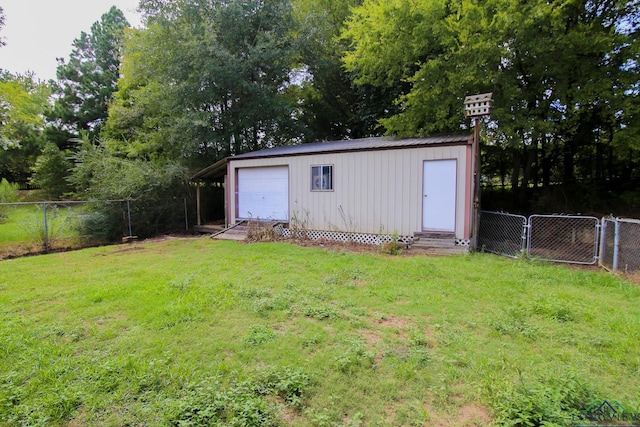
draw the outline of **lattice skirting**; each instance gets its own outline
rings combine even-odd
[[[274,228],[275,232],[285,238],[300,238],[314,240],[324,240],[335,241],[345,243],[352,243],[372,245],[379,245],[394,241],[394,240],[401,244],[411,245],[414,239],[413,236],[405,236],[383,235],[360,233],[343,232],[337,231],[305,230],[293,230],[279,225]]]
[[[467,239],[456,239],[455,241],[455,245],[458,246],[463,246],[470,247],[471,245],[471,240]]]

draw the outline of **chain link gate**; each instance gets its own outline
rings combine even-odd
[[[524,216],[498,212],[481,211],[478,236],[477,249],[484,252],[488,252],[512,257],[516,257],[520,255],[524,252],[526,241],[526,228],[527,220]]]
[[[640,270],[640,220],[615,218],[602,218],[602,240],[600,248],[600,264],[604,267],[612,271],[622,271],[627,272]]]
[[[528,255],[541,260],[581,264],[595,264],[598,259],[598,245],[600,224],[598,218],[586,216],[554,215],[530,215],[528,225]]]
[[[598,218],[587,216],[555,215],[532,215],[528,218],[519,215],[497,212],[481,211],[477,246],[477,250],[513,257],[517,257],[527,251],[528,255],[541,260],[582,264],[595,264],[598,260],[600,232],[600,222]],[[638,244],[640,244],[640,227],[638,233]]]

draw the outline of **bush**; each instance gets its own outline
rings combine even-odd
[[[6,218],[7,206],[2,205],[2,203],[9,203],[16,202],[19,197],[19,188],[18,184],[10,183],[4,178],[0,182],[0,221]]]
[[[133,233],[140,237],[151,237],[163,232],[169,232],[184,228],[184,206],[183,201],[189,190],[186,167],[174,162],[156,162],[138,159],[120,158],[109,153],[103,145],[94,146],[86,142],[76,156],[77,165],[72,174],[70,180],[75,187],[79,197],[91,200],[130,200]],[[123,235],[126,211],[123,202],[106,205],[97,203],[89,206],[85,223],[85,233],[101,240],[115,240]]]

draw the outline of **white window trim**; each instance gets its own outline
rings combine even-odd
[[[311,172],[310,170],[311,176],[310,191],[315,192],[330,192],[334,191],[334,164],[319,164],[317,165],[311,165]],[[313,174],[315,168],[321,168],[320,171],[322,177],[325,168],[329,168],[330,174],[329,173],[330,179],[330,188],[324,189],[321,181],[320,188],[314,188],[313,182],[314,176],[314,172]]]

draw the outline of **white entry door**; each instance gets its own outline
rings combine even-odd
[[[455,228],[457,163],[455,159],[449,160],[441,160],[425,161],[423,169],[423,230],[428,231],[433,231],[454,232]]]
[[[238,218],[245,219],[257,219],[288,220],[289,206],[288,166],[283,166],[271,167],[243,168],[238,169],[237,195],[238,209]]]

